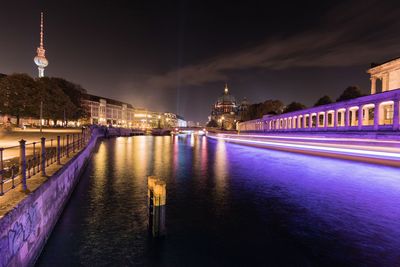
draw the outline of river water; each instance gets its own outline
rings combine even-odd
[[[106,140],[100,143],[38,261],[37,266],[269,266],[400,266],[400,169],[363,163],[283,152],[245,146],[194,136],[188,136],[162,137],[141,136]],[[147,175],[156,175],[167,181],[167,211],[166,215],[167,237],[159,240],[152,239],[147,230]]]

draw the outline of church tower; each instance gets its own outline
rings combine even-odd
[[[44,77],[44,68],[48,66],[48,61],[45,56],[45,51],[43,43],[44,34],[43,29],[43,12],[41,12],[40,37],[40,45],[37,49],[37,54],[35,58],[34,59],[35,64],[38,66],[38,76],[39,78]]]

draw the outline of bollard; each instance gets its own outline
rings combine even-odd
[[[3,163],[3,150],[5,149],[1,148],[0,149],[0,196],[4,195],[4,178],[3,174],[4,170]]]
[[[57,136],[57,164],[60,165],[61,163],[61,138],[60,136]]]
[[[34,142],[32,143],[33,147],[33,163],[34,161],[33,170],[33,175],[37,174],[36,173],[36,168],[38,168],[36,153],[36,142]]]
[[[166,203],[166,185],[165,181],[156,181],[154,189],[153,194],[153,236],[157,237],[164,236],[166,231],[165,230],[165,225]]]
[[[43,137],[41,139],[41,168],[42,176],[46,176],[45,167],[46,169],[46,150],[45,145],[46,139],[47,138]]]
[[[148,204],[147,202],[148,208],[148,227],[149,231],[152,231],[153,225],[153,192],[156,181],[158,180],[156,176],[149,176],[148,179]]]
[[[75,134],[72,134],[72,151],[74,154],[75,150]]]
[[[149,176],[148,179],[148,223],[149,229],[152,233],[153,237],[159,237],[164,236],[166,232],[165,225],[166,203],[166,183],[158,179],[154,176]]]
[[[67,133],[66,140],[66,156],[68,159],[69,155],[69,136]]]
[[[20,145],[20,155],[19,162],[21,177],[22,189],[25,193],[27,191],[26,172],[26,146],[25,148],[26,141],[22,139],[19,141]]]

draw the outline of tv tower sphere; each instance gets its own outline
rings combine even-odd
[[[44,77],[44,68],[48,66],[48,61],[45,56],[45,51],[43,43],[43,35],[44,37],[43,28],[43,12],[41,12],[41,23],[40,28],[41,26],[40,37],[40,45],[37,49],[37,55],[34,59],[35,64],[38,66],[38,70],[39,74],[38,73],[39,78]]]

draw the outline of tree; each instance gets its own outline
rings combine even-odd
[[[38,91],[38,102],[43,101],[43,117],[46,119],[53,120],[54,124],[55,124],[57,120],[63,120],[65,114],[75,113],[76,107],[71,100],[64,92],[59,86],[57,82],[52,78],[44,77],[37,80],[39,90]]]
[[[209,121],[206,125],[208,127],[213,128],[217,128],[218,127],[218,123],[214,120],[213,119]]]
[[[35,80],[26,74],[14,74],[6,76],[0,79],[0,112],[11,116],[15,116],[17,120],[17,125],[19,125],[21,117],[28,117],[35,116],[37,109],[39,109],[39,106],[36,100],[38,89]]]
[[[280,100],[267,100],[262,103],[258,103],[250,105],[248,109],[244,114],[243,116],[243,120],[250,120],[262,118],[264,115],[269,114],[278,114],[282,113],[284,105]]]
[[[317,100],[318,101],[314,104],[314,108],[315,107],[319,106],[333,103],[333,100],[327,95],[324,96]]]
[[[291,103],[285,107],[284,111],[283,112],[283,113],[287,113],[296,111],[306,109],[304,108],[308,108],[303,104],[298,102],[293,102]]]
[[[346,88],[336,101],[339,102],[339,101],[343,101],[352,99],[360,97],[364,95],[361,91],[361,89],[357,86],[350,86]]]
[[[87,94],[87,91],[81,87],[81,86],[74,83],[68,81],[62,78],[50,78],[53,84],[57,86],[62,90],[64,94],[68,96],[74,107],[72,110],[67,110],[68,119],[75,120],[82,118],[84,118],[87,116],[86,111],[83,107],[81,103],[83,99],[85,94]]]

